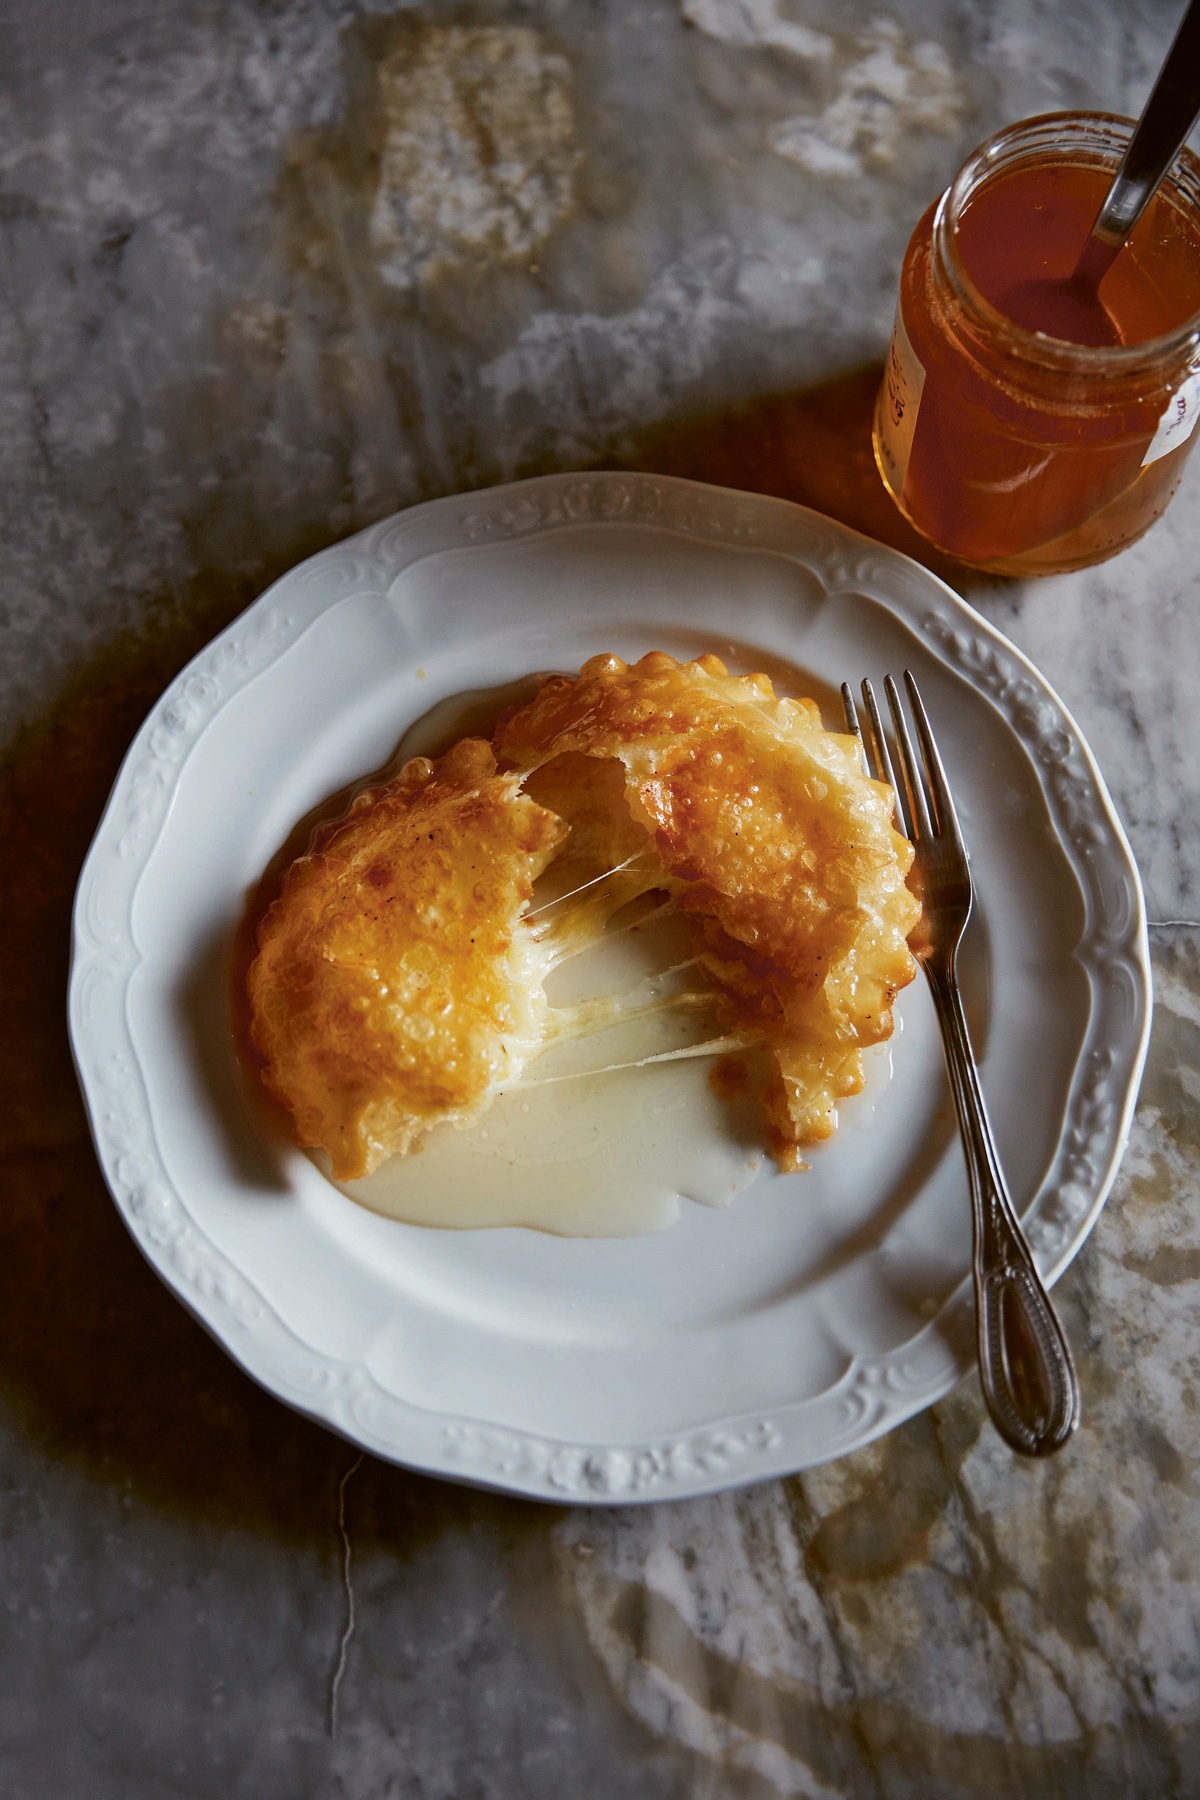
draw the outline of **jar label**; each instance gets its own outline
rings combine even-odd
[[[1194,369],[1187,377],[1179,390],[1171,397],[1159,420],[1156,432],[1146,451],[1142,466],[1146,466],[1175,450],[1189,439],[1200,413],[1200,370]]]
[[[901,304],[898,299],[890,347],[876,408],[876,442],[888,486],[897,497],[902,491],[909,463],[926,372],[911,343],[905,326]]]

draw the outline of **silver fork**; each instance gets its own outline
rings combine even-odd
[[[841,687],[847,725],[862,743],[868,771],[892,786],[898,823],[914,843],[913,885],[922,902],[923,914],[910,938],[910,948],[928,978],[940,1026],[969,1178],[974,1222],[973,1266],[978,1359],[985,1398],[994,1424],[1012,1448],[1029,1456],[1045,1455],[1061,1447],[1079,1423],[1079,1389],[1067,1342],[1014,1210],[994,1145],[959,989],[956,967],[958,947],[972,907],[972,887],[967,854],[945,773],[914,678],[906,670],[904,678],[921,752],[918,760],[895,682],[887,675],[884,684],[900,754],[903,788],[897,781],[875,694],[869,681],[861,683],[868,728],[861,729],[850,687]]]

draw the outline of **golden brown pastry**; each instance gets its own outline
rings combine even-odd
[[[517,929],[535,880],[567,833],[561,820],[521,792],[519,775],[497,774],[492,750],[480,739],[464,739],[437,763],[414,758],[389,785],[359,795],[344,819],[322,829],[309,852],[287,870],[279,896],[258,927],[258,952],[247,974],[252,1041],[262,1060],[265,1085],[292,1112],[299,1143],[328,1150],[337,1179],[362,1177],[389,1155],[406,1152],[432,1124],[465,1118],[479,1110],[541,1040],[545,1007],[540,953],[531,933]]]
[[[916,972],[905,941],[920,908],[903,882],[913,850],[891,824],[891,792],[865,775],[856,738],[824,730],[813,701],[778,699],[766,675],[734,677],[714,655],[683,665],[659,652],[629,666],[613,655],[596,657],[576,677],[549,677],[534,700],[502,717],[493,742],[503,765],[523,773],[549,769],[564,755],[613,760],[623,768],[625,801],[633,821],[645,829],[676,901],[697,918],[706,972],[721,990],[730,1024],[769,1045],[779,1073],[767,1103],[777,1160],[794,1168],[797,1148],[831,1135],[837,1100],[862,1088],[861,1048],[890,1036],[894,995]]]
[[[890,792],[864,774],[856,739],[824,730],[813,701],[778,699],[766,675],[732,676],[714,655],[684,665],[656,652],[631,667],[612,655],[594,658],[577,677],[548,677],[534,700],[501,716],[493,745],[466,738],[437,763],[416,758],[391,783],[362,794],[286,873],[279,897],[262,920],[246,984],[253,1040],[269,1090],[292,1111],[299,1142],[328,1151],[336,1179],[354,1179],[415,1146],[432,1125],[471,1120],[553,1038],[601,1028],[621,1015],[621,997],[550,1008],[542,985],[553,965],[597,939],[614,915],[654,889],[690,917],[704,982],[718,997],[720,1032],[768,1048],[775,1073],[766,1098],[772,1147],[783,1167],[795,1167],[798,1147],[830,1135],[838,1099],[862,1087],[861,1049],[890,1035],[894,994],[916,971],[905,942],[919,908],[904,884],[912,847],[892,828]],[[552,886],[531,909],[534,882],[553,861]]]

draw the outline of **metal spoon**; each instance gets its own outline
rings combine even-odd
[[[1066,277],[1020,279],[1010,284],[997,303],[1010,318],[1076,343],[1098,347],[1117,347],[1123,340],[1099,292],[1101,283],[1200,115],[1200,0],[1192,0],[1072,273]],[[1042,323],[1049,315],[1054,325]]]
[[[1120,165],[1106,195],[1070,280],[1096,291],[1200,116],[1200,0],[1191,1]]]

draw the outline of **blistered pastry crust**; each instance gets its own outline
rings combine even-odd
[[[626,800],[633,818],[648,830],[679,903],[697,918],[707,972],[723,992],[731,1023],[769,1044],[778,1074],[768,1102],[775,1152],[783,1166],[796,1166],[798,1149],[831,1135],[837,1101],[863,1086],[861,1050],[890,1036],[894,995],[916,972],[906,941],[920,908],[904,882],[913,849],[891,824],[891,792],[865,774],[856,738],[824,729],[813,701],[778,698],[766,675],[732,676],[715,655],[682,665],[663,653],[652,653],[631,667],[615,656],[595,657],[576,677],[550,676],[533,701],[504,715],[493,739],[502,765],[526,774],[567,753],[617,760],[624,768]]]
[[[291,1110],[300,1144],[328,1151],[336,1179],[354,1179],[415,1146],[430,1126],[473,1119],[566,1019],[547,1004],[543,982],[555,961],[593,939],[616,908],[655,887],[692,917],[700,966],[719,997],[725,1031],[767,1048],[775,1072],[766,1096],[772,1147],[782,1166],[795,1167],[801,1147],[831,1135],[838,1100],[862,1087],[861,1049],[891,1035],[893,996],[916,972],[905,941],[920,909],[904,883],[912,848],[892,827],[890,791],[864,774],[857,739],[825,730],[813,701],[779,699],[766,675],[732,676],[714,655],[684,664],[656,652],[630,667],[613,655],[592,659],[577,677],[548,677],[533,701],[502,716],[493,745],[467,738],[436,764],[417,758],[390,784],[364,793],[285,874],[279,898],[262,919],[247,982],[252,1038],[268,1089]],[[535,879],[564,850],[557,876],[582,889],[576,901],[526,917]]]
[[[257,954],[246,976],[253,1038],[268,1089],[291,1111],[300,1144],[328,1151],[337,1180],[364,1176],[388,1155],[405,1152],[433,1124],[470,1117],[504,1080],[513,1078],[540,1039],[545,1005],[536,946],[517,926],[536,880],[567,832],[559,818],[521,792],[518,774],[498,774],[490,747],[467,738],[436,763],[416,758],[388,785],[359,795],[345,818],[321,830],[310,851],[287,870],[279,897],[260,923]]]

